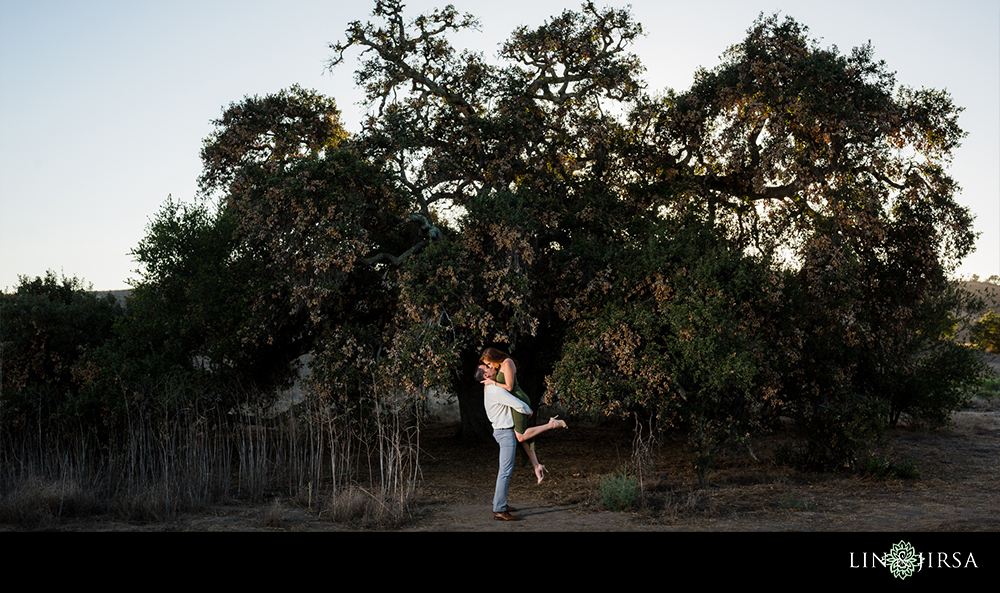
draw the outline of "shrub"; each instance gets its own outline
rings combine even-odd
[[[612,474],[601,477],[599,485],[600,503],[602,508],[611,511],[629,511],[637,506],[641,492],[638,481],[634,476],[629,476],[623,471],[617,474]]]
[[[816,506],[790,493],[786,493],[781,498],[779,502],[779,506],[784,509],[793,510],[813,512],[816,511]]]
[[[973,344],[978,348],[988,352],[996,353],[1000,353],[1000,317],[994,311],[989,311],[984,314],[982,318],[971,327],[971,339]]]
[[[35,432],[55,428],[63,421],[77,421],[93,425],[99,422],[99,411],[79,400],[80,386],[87,372],[80,364],[88,352],[98,348],[113,335],[113,325],[121,313],[121,307],[112,295],[99,297],[77,278],[57,278],[54,272],[49,271],[45,278],[30,279],[21,275],[19,285],[13,294],[0,294],[0,351],[2,355],[2,387],[0,391],[0,408],[5,426],[12,430],[33,425]]]
[[[919,479],[922,475],[911,460],[896,461],[890,458],[884,458],[876,456],[871,456],[863,461],[860,465],[860,470],[862,474],[875,480],[898,479]]]

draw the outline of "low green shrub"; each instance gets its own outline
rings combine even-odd
[[[623,471],[617,474],[612,474],[601,477],[599,485],[600,503],[602,508],[612,511],[630,511],[638,505],[641,491],[637,478],[628,475]]]
[[[812,512],[816,510],[815,506],[790,493],[786,493],[781,498],[779,502],[780,507],[785,509]]]
[[[898,479],[918,479],[922,476],[913,462],[909,460],[897,461],[892,459],[872,456],[863,461],[860,465],[860,470],[862,474],[875,480]]]

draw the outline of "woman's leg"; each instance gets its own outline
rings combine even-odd
[[[537,480],[538,485],[543,481],[546,470],[545,466],[539,463],[531,442],[531,439],[535,436],[553,428],[568,428],[565,421],[555,418],[550,418],[549,422],[544,425],[527,428],[521,433],[515,428],[515,437],[521,444],[526,452],[528,457],[532,464]]]
[[[535,451],[527,441],[520,443],[533,467],[533,468],[537,468],[541,465],[538,460],[537,455]]]
[[[518,442],[524,442],[546,431],[556,428],[568,428],[564,420],[554,418],[550,418],[550,420],[544,425],[530,427],[525,429],[523,433],[515,432]]]
[[[514,433],[517,440],[523,447],[529,460],[531,461],[533,467],[537,469],[540,465],[538,461],[534,448],[534,444],[530,437],[525,437],[525,433],[531,429],[527,428],[527,418],[515,412],[514,425]]]
[[[529,437],[524,436],[530,430],[527,425],[528,423],[528,417],[514,410],[512,413],[514,424],[514,433],[517,440],[520,443],[533,467],[533,470],[540,485],[543,478],[545,469],[538,461],[534,448],[534,442]],[[535,435],[538,431],[530,431]]]
[[[539,461],[531,443],[526,441],[521,443],[533,467],[533,469],[537,479],[537,483],[540,484],[543,480],[546,469]],[[517,436],[516,431],[514,436]]]

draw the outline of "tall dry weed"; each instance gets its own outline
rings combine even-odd
[[[0,434],[0,522],[30,529],[54,524],[71,517],[104,515],[127,521],[152,522],[169,520],[180,513],[202,510],[214,504],[237,501],[260,503],[280,496],[312,506],[313,500],[337,500],[334,511],[325,514],[368,525],[387,526],[406,520],[419,476],[419,426],[405,396],[378,403],[370,417],[359,418],[313,400],[277,414],[265,409],[241,409],[227,413],[187,409],[172,411],[131,410],[126,423],[114,437],[100,441],[81,427],[78,433],[51,435],[42,430]],[[353,497],[363,502],[357,512]]]

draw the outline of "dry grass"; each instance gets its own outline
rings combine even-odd
[[[101,503],[101,497],[94,489],[84,486],[77,480],[68,478],[48,480],[34,475],[13,486],[0,497],[0,522],[27,529],[44,529],[56,526],[61,519],[88,516],[102,513],[106,507]]]
[[[386,529],[397,528],[410,522],[414,518],[413,500],[409,497],[403,500],[368,490],[359,486],[352,486],[327,496],[323,507],[319,514],[319,519],[366,529]]]
[[[349,434],[336,434],[322,428],[339,424],[332,422],[317,423],[287,414],[281,419],[269,419],[266,428],[259,424],[260,416],[250,414],[209,422],[203,418],[184,416],[132,424],[118,442],[104,443],[64,434],[57,440],[42,431],[7,436],[0,454],[0,525],[21,529],[52,529],[81,518],[136,524],[164,523],[177,520],[182,514],[205,512],[217,505],[271,503],[260,524],[266,527],[281,527],[284,510],[280,498],[305,508],[325,503],[332,518],[367,526],[396,526],[407,520],[414,486],[416,439],[407,431],[384,428],[367,442]],[[345,490],[341,483],[365,484]]]
[[[272,504],[268,506],[266,511],[260,522],[261,526],[276,529],[280,529],[285,527],[286,523],[284,519],[284,508],[280,500],[276,499]]]

